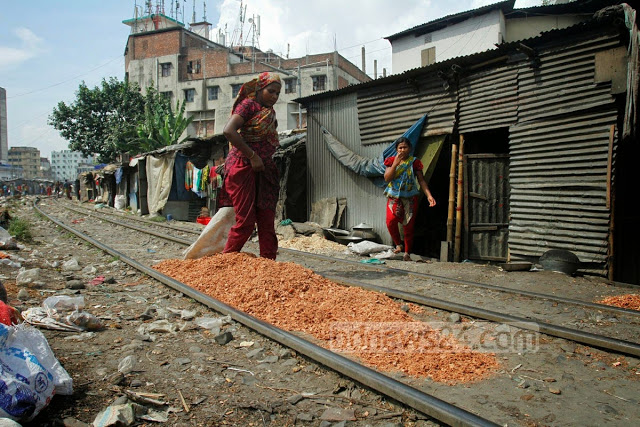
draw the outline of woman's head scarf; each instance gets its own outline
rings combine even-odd
[[[258,77],[253,79],[250,81],[243,84],[234,102],[233,106],[232,111],[235,109],[236,105],[246,98],[250,98],[255,99],[258,91],[263,89],[269,85],[276,82],[281,84],[281,79],[279,75],[274,73],[268,72],[262,72]]]

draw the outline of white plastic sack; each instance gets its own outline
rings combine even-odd
[[[184,259],[194,259],[222,252],[226,243],[230,229],[235,223],[235,212],[233,207],[224,207],[219,209],[201,233],[197,240],[183,252]]]
[[[389,249],[393,249],[390,245],[385,245],[365,240],[358,243],[350,243],[347,245],[350,251],[362,255],[368,255],[372,253],[382,252]]]
[[[114,201],[114,208],[118,210],[123,210],[126,206],[126,196],[122,195],[116,195]]]
[[[55,357],[44,335],[36,329],[26,324],[11,326],[0,324],[0,358],[2,362],[2,368],[0,372],[0,417],[9,418],[16,421],[30,421],[49,403],[54,394],[69,395],[73,394],[72,379]]]

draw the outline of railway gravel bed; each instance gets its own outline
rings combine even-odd
[[[438,424],[315,364],[234,322],[222,328],[233,333],[234,339],[223,346],[215,340],[216,332],[199,327],[191,316],[211,318],[220,316],[67,234],[34,213],[29,202],[17,204],[14,214],[31,221],[36,241],[14,255],[27,268],[41,268],[40,278],[26,287],[29,297],[22,301],[17,300],[16,270],[3,265],[0,273],[14,304],[23,309],[39,304],[49,295],[64,293],[84,295],[89,310],[103,319],[108,327],[92,335],[45,331],[53,350],[74,379],[76,392],[70,397],[57,396],[33,425],[53,425],[68,417],[87,423],[125,391],[157,393],[170,404],[167,425],[431,425]],[[450,384],[400,373],[388,374],[425,392],[503,425],[628,425],[640,416],[638,404],[640,369],[637,358],[620,356],[562,340],[538,335],[532,340],[536,347],[520,348],[514,345],[491,346],[501,365],[490,378],[470,383]],[[422,262],[407,263],[388,261],[389,266],[446,277],[566,295],[567,288],[586,300],[626,293],[630,290],[609,286],[597,278],[566,276],[550,272],[505,273],[492,266]],[[44,199],[42,208],[53,214],[148,265],[180,257],[184,246],[166,242],[109,224],[94,217],[69,213],[52,201]],[[436,323],[453,331],[488,331],[487,336],[516,337],[519,331],[506,325],[488,324],[438,310],[407,307],[416,319]],[[427,288],[428,281],[351,264],[351,277],[379,280],[386,285],[416,291]],[[541,304],[534,309],[546,320],[555,315],[597,327],[606,321],[619,324],[606,312],[599,319],[576,307],[554,314],[554,304]],[[337,262],[281,251],[278,261],[292,261],[318,272],[332,272],[348,277]],[[117,374],[119,361],[133,353],[139,364],[122,379]],[[139,327],[160,322],[178,329],[173,332],[147,332]],[[504,306],[522,315],[529,304],[512,297]],[[64,272],[60,265],[74,257],[82,269],[74,272]],[[475,297],[500,300],[500,293],[474,290]],[[198,231],[203,227],[196,224],[180,224]],[[334,253],[350,260],[360,260],[357,256]],[[97,284],[88,284],[99,276],[105,279]],[[85,289],[70,289],[81,284],[86,284]],[[246,249],[255,252],[255,244]],[[480,350],[484,343],[475,341]]]

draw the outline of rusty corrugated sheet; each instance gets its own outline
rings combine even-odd
[[[358,116],[363,144],[372,144],[392,141],[403,134],[408,128],[425,114],[429,114],[423,130],[423,135],[451,134],[453,128],[457,101],[456,93],[452,90],[447,90],[443,87],[444,81],[435,75],[431,74],[418,77],[407,82],[387,84],[358,91],[357,100]]]

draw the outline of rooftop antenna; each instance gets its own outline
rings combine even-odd
[[[206,22],[206,3],[207,2],[203,1],[203,21]]]
[[[193,0],[193,8],[192,19],[192,23],[193,25],[196,21],[196,0]]]

